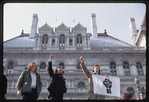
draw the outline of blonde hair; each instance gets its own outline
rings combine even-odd
[[[98,64],[95,64],[92,69],[92,72],[94,72],[94,68],[98,66],[99,68],[99,74],[100,72],[100,68]]]
[[[33,66],[33,64],[35,64],[35,62],[30,62],[32,63],[28,64],[27,68],[29,72],[30,70]],[[35,73],[37,70],[37,66],[35,65],[36,66]]]

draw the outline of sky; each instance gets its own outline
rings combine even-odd
[[[38,28],[42,26],[46,23],[50,26],[53,27],[58,27],[62,22],[68,27],[73,27],[79,23],[85,27],[87,27],[87,33],[91,33],[91,14],[94,13],[96,14],[96,18],[97,30],[98,33],[104,33],[104,29],[106,29],[108,35],[112,36],[127,43],[132,44],[131,36],[129,30],[128,24],[130,18],[134,18],[137,30],[139,30],[143,20],[146,10],[146,5],[143,3],[5,3],[3,6],[3,42],[4,42],[15,37],[20,35],[23,29],[25,34],[26,33],[30,33],[31,29],[33,14],[37,14],[38,16]],[[38,29],[37,32],[38,34]]]

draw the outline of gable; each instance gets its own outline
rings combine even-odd
[[[47,23],[42,26],[43,27],[38,28],[39,32],[45,31],[52,32],[53,29],[47,24]]]
[[[79,22],[75,27],[72,28],[73,31],[76,31],[77,30],[86,32],[86,27],[82,26]]]
[[[69,26],[68,28],[65,24],[62,23],[62,24],[55,28],[55,31],[62,30],[67,30],[65,31],[69,30]]]

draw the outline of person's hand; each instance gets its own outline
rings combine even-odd
[[[54,57],[54,55],[50,55],[50,59],[51,61]]]
[[[6,99],[6,94],[5,94],[4,98],[6,101],[7,97]]]
[[[107,73],[106,75],[105,73],[105,77],[108,77]]]
[[[80,61],[82,64],[83,60],[83,56],[80,57]]]
[[[21,93],[19,89],[17,92],[18,97],[19,96],[21,96]]]

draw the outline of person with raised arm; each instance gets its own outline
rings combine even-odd
[[[50,55],[50,60],[48,68],[48,70],[50,78],[52,78],[52,80],[50,86],[49,85],[48,90],[50,94],[48,97],[50,100],[63,100],[63,94],[67,92],[67,89],[65,83],[65,78],[63,76],[64,72],[62,66],[57,66],[55,70],[53,72],[52,65],[52,60],[54,57],[54,55]]]
[[[93,87],[94,89],[93,85],[94,87],[93,83],[92,74],[101,75],[100,70],[100,69],[99,65],[96,64],[93,66],[92,73],[90,73],[85,64],[83,60],[83,56],[80,57],[80,61],[81,63],[80,64],[84,73],[88,79],[89,83],[88,97],[86,98],[89,100],[104,100],[105,98],[105,96],[104,95],[94,94],[94,90]],[[107,73],[105,76],[108,77]]]

